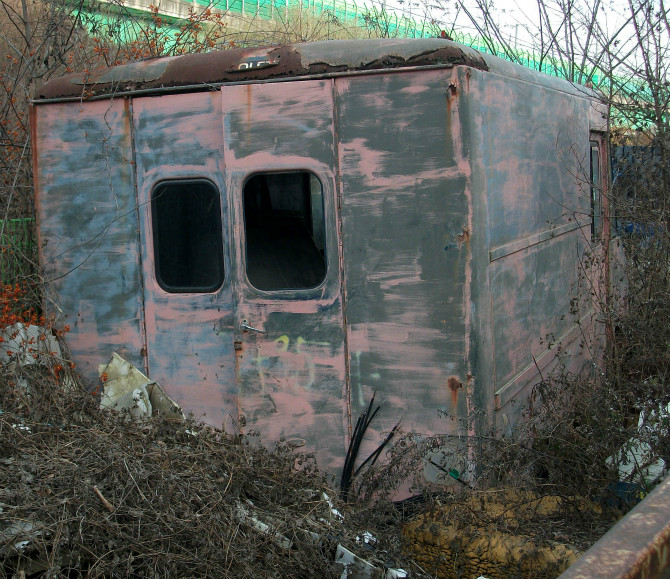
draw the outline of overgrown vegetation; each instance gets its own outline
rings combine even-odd
[[[537,42],[533,52],[551,64],[562,77],[597,88],[611,107],[608,123],[613,164],[612,178],[605,188],[583,173],[584,188],[592,188],[601,200],[606,224],[611,228],[611,237],[591,245],[582,262],[583,273],[601,272],[586,298],[594,305],[607,346],[602,356],[595,356],[577,373],[568,371],[569,359],[542,378],[526,406],[523,419],[511,432],[497,432],[468,441],[475,454],[477,472],[472,481],[477,491],[460,484],[455,488],[484,497],[496,489],[523,489],[537,496],[560,496],[574,506],[583,497],[605,510],[599,515],[579,509],[560,515],[573,523],[571,533],[564,533],[560,526],[536,516],[522,531],[552,529],[574,546],[601,533],[610,507],[626,513],[664,477],[670,455],[670,138],[669,133],[670,79],[668,75],[670,40],[669,13],[662,1],[629,1],[622,19],[613,31],[606,28],[601,5],[539,1],[539,27],[530,31]],[[477,527],[486,516],[456,516],[450,500],[432,511],[427,523],[414,532],[424,540],[417,556],[439,576],[456,577],[472,562],[462,554],[437,547],[445,544],[468,551],[470,544],[462,541],[463,528]],[[506,44],[488,2],[478,2],[479,13],[469,13],[482,33],[498,46]],[[361,484],[361,492],[383,485],[384,468],[380,468]],[[509,521],[497,516],[488,521],[487,533],[509,530]],[[499,545],[489,541],[478,549],[495,557]],[[507,43],[508,59],[521,61],[521,53]],[[477,568],[487,576],[502,576],[491,570],[490,561]],[[390,464],[410,457],[402,452],[389,455]],[[516,568],[524,576],[544,576],[540,571],[521,572],[525,561]],[[499,559],[498,572],[507,564],[510,551]],[[508,498],[510,512],[518,511],[519,505]],[[536,539],[525,534],[526,546]],[[579,166],[565,169],[581,173]],[[429,528],[443,534],[428,534]]]
[[[199,423],[175,421],[162,416],[140,422],[127,415],[99,410],[96,398],[75,385],[71,371],[58,374],[40,363],[21,369],[30,386],[16,389],[6,386],[16,375],[1,367],[0,422],[3,445],[0,460],[0,577],[23,576],[81,577],[174,577],[335,577],[344,569],[335,552],[339,543],[382,567],[389,557],[398,562],[400,542],[385,531],[384,548],[373,551],[360,546],[357,535],[374,527],[360,529],[333,510],[336,498],[317,469],[313,458],[282,444],[269,451],[250,437],[235,437]]]

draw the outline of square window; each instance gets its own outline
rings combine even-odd
[[[256,174],[244,184],[243,194],[246,243],[246,272],[250,283],[258,289],[268,291],[315,288],[322,283],[326,274],[325,237],[323,190],[321,183],[315,175],[307,172]]]

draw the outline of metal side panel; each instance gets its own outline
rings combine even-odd
[[[37,207],[41,262],[45,269],[47,283],[52,284],[54,302],[46,305],[60,314],[61,323],[70,327],[67,339],[79,370],[84,377],[97,383],[97,365],[106,362],[114,350],[139,367],[144,368],[142,332],[141,279],[128,107],[127,100],[118,100],[85,104],[78,103],[35,106],[34,114],[36,203]]]
[[[593,104],[589,98],[527,83],[495,74],[472,72],[472,86],[477,86],[482,120],[482,156],[487,185],[492,337],[494,357],[494,379],[490,382],[500,407],[514,400],[522,404],[527,393],[521,392],[540,380],[540,370],[545,375],[562,339],[565,354],[570,349],[578,352],[592,330],[580,326],[580,321],[590,323],[590,292],[592,281],[581,264],[590,241],[589,162],[589,112]],[[578,371],[581,364],[578,355],[572,363]],[[510,408],[504,411],[515,415],[521,411]]]
[[[335,180],[334,122],[331,80],[222,87],[224,123],[226,186],[229,193],[234,235],[233,252],[236,358],[241,420],[248,430],[258,431],[267,442],[284,437],[316,453],[320,466],[332,472],[342,467],[346,450],[345,436],[346,428],[345,353],[342,306]],[[313,255],[306,252],[300,257],[289,244],[294,232],[284,230],[278,238],[273,228],[284,222],[297,175],[308,179],[314,195],[312,211],[319,207],[323,229],[323,273],[309,282],[289,283],[274,287],[265,279],[274,268],[286,274],[310,274]],[[252,216],[261,208],[273,218],[258,229],[251,228]],[[258,240],[272,231],[276,238],[257,247]],[[265,183],[268,189],[251,194],[254,183]],[[262,255],[259,271],[252,275],[253,261]],[[296,229],[303,229],[305,224],[296,223]]]
[[[235,429],[238,417],[233,330],[232,274],[230,263],[230,242],[227,193],[224,180],[221,97],[218,91],[133,99],[133,116],[143,260],[145,306],[150,378],[159,382],[164,388],[185,410],[215,426]],[[203,246],[189,246],[193,261],[205,258],[213,243],[223,243],[223,282],[213,289],[175,291],[161,286],[156,268],[160,249],[155,242],[152,197],[165,183],[177,187],[180,193],[195,200],[195,185],[205,183],[218,197],[211,205],[210,211],[219,211],[221,230]],[[175,236],[189,237],[198,233],[187,229],[179,230],[175,221]],[[188,207],[195,201],[184,200],[183,209]]]
[[[373,426],[376,431],[387,430],[400,419],[404,428],[420,433],[463,432],[465,425],[438,416],[440,409],[457,418],[467,418],[469,389],[470,294],[471,248],[470,164],[461,135],[459,100],[463,90],[451,71],[432,71],[336,80],[344,258],[351,381],[351,400],[354,419],[364,410],[374,391],[383,407]],[[368,448],[379,443],[372,432],[368,437]]]

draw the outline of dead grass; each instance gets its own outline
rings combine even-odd
[[[337,542],[356,551],[358,529],[346,526],[333,515],[323,493],[335,498],[312,458],[282,445],[267,451],[251,437],[232,436],[196,422],[174,422],[158,417],[142,421],[100,409],[94,396],[77,387],[65,389],[63,374],[58,381],[50,370],[34,366],[21,374],[30,381],[28,389],[16,385],[16,373],[4,369],[0,378],[0,511],[0,577],[22,572],[29,576],[107,577],[210,576],[253,577],[337,577],[343,570],[333,559]],[[374,553],[365,552],[366,559],[375,559]]]

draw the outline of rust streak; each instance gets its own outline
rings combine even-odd
[[[464,228],[461,234],[459,234],[456,238],[459,248],[461,247],[463,243],[468,244],[469,244],[470,236],[470,232],[469,228]]]
[[[302,43],[254,48],[242,48],[173,57],[124,65],[111,69],[104,69],[87,73],[73,73],[48,82],[37,91],[37,98],[44,99],[72,97],[81,98],[83,88],[87,98],[137,91],[163,92],[166,88],[191,87],[197,85],[214,85],[244,81],[253,81],[355,71],[442,65],[464,65],[487,71],[488,67],[483,58],[463,49],[459,44],[443,39],[434,38],[376,41],[337,41]]]
[[[456,376],[450,376],[447,381],[447,385],[451,393],[452,406],[456,406],[458,402],[458,391],[464,387],[462,383]]]

